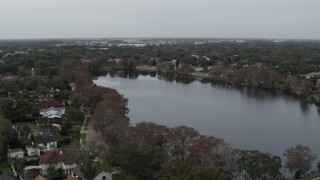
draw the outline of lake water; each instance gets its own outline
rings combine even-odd
[[[129,100],[128,106],[130,110],[129,115],[131,124],[134,125],[139,122],[146,121],[150,121],[170,127],[181,125],[186,125],[194,128],[202,134],[211,135],[222,138],[236,148],[251,150],[258,150],[264,152],[268,152],[281,157],[286,148],[300,144],[309,146],[312,150],[320,156],[320,143],[318,138],[320,137],[320,116],[315,105],[302,102],[292,97],[263,90],[242,88],[236,88],[225,85],[195,81],[186,83],[166,80],[157,75],[139,75],[134,77],[126,78],[108,75],[101,77],[94,81],[97,85],[116,89]]]

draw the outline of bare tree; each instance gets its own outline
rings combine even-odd
[[[196,139],[189,149],[190,150],[189,161],[197,165],[200,165],[206,167],[213,167],[215,163],[214,164],[215,157],[217,153],[219,144],[222,144],[224,141],[221,139],[217,138],[213,136],[208,136],[210,137],[204,136],[199,137],[201,138]]]
[[[159,145],[160,146],[167,141],[168,131],[169,133],[169,128],[165,126],[156,124],[157,123],[149,122],[141,122],[137,124],[135,125],[137,126],[132,127],[128,133],[129,135],[128,139],[130,140],[141,141],[144,143],[155,145]]]
[[[196,139],[189,149],[190,151],[190,155],[188,156],[188,160],[192,163],[196,165],[200,165],[206,167],[216,167],[223,170],[231,176],[237,173],[239,162],[239,156],[237,151],[235,150],[227,143],[222,139],[217,138],[213,136],[201,136],[200,138]]]
[[[309,149],[309,147],[299,144],[294,147],[289,147],[284,154],[284,155],[287,159],[286,166],[291,173],[293,174],[297,172],[304,175],[311,169],[312,163],[316,158],[316,154],[313,153],[312,150]]]
[[[189,153],[189,148],[196,139],[199,138],[199,132],[194,129],[190,127],[184,126],[177,126],[177,127],[170,129],[168,136],[168,142],[166,143],[167,149],[167,150],[171,155],[174,158],[184,161],[186,161],[187,157]]]

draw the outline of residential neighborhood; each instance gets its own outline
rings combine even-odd
[[[8,179],[71,179],[168,179],[175,177],[182,179],[255,179],[263,178],[274,179],[301,177],[317,174],[316,164],[317,143],[311,138],[308,145],[303,145],[299,138],[304,136],[304,131],[288,131],[288,129],[301,129],[300,123],[290,123],[300,121],[311,135],[319,133],[314,129],[318,120],[317,112],[320,99],[320,65],[317,60],[319,49],[317,42],[300,42],[265,40],[254,40],[172,39],[160,40],[116,39],[72,40],[21,41],[10,43],[0,41],[0,152],[0,174]],[[279,143],[273,145],[270,131],[280,130]],[[289,144],[284,138],[280,138],[284,131],[294,138],[294,144]],[[254,138],[260,136],[267,145],[248,148],[257,143]],[[295,160],[303,153],[309,161],[302,163]],[[239,133],[239,137],[231,133],[223,127],[235,128]],[[247,128],[259,129],[262,123],[264,128],[256,134]],[[137,112],[135,108],[130,107],[135,104],[142,109]],[[247,142],[241,141],[240,135],[245,135]],[[181,124],[169,124],[177,122],[181,119]],[[223,138],[230,137],[230,143]],[[268,110],[268,115],[260,116]],[[241,148],[236,146],[240,142]]]

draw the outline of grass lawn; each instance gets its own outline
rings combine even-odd
[[[20,128],[24,126],[30,127],[29,128],[33,131],[35,131],[39,129],[39,128],[35,122],[21,122],[17,123],[18,128]]]
[[[315,178],[320,177],[320,173],[317,173],[310,176],[301,178],[298,180],[311,180]]]
[[[87,117],[87,118],[86,122],[85,127],[89,127],[88,126],[91,120],[91,117]]]
[[[81,127],[83,123],[83,121],[67,121],[70,122],[75,126],[80,126]]]

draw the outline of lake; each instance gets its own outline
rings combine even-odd
[[[268,152],[281,157],[286,148],[300,144],[309,146],[312,150],[320,156],[320,143],[318,138],[320,137],[320,115],[315,105],[306,103],[293,97],[260,89],[238,88],[231,86],[213,83],[206,83],[198,81],[186,82],[178,82],[175,80],[166,80],[162,77],[153,73],[152,76],[148,75],[136,75],[133,77],[122,77],[110,75],[100,77],[93,82],[99,86],[109,87],[117,90],[129,100],[128,106],[130,110],[129,114],[130,122],[134,126],[137,122],[150,121],[170,127],[181,125],[186,125],[194,128],[202,134],[211,135],[222,138],[236,148],[251,150],[258,150],[264,152]]]

